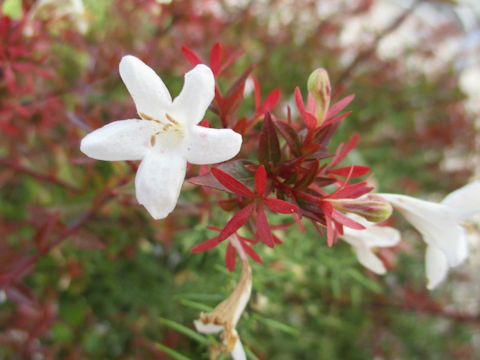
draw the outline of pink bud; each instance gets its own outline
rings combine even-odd
[[[380,222],[384,221],[390,217],[392,213],[392,207],[389,202],[377,195],[368,195],[355,199],[329,199],[329,201],[335,209],[344,212],[357,214],[357,215],[361,216],[367,220],[373,222]]]

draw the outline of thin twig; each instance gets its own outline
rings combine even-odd
[[[59,179],[55,175],[44,174],[36,171],[32,169],[26,167],[20,164],[19,162],[4,158],[0,158],[0,165],[8,167],[14,170],[25,174],[31,176],[40,181],[47,182],[64,188],[70,191],[79,193],[80,189],[64,181]]]
[[[345,82],[349,78],[350,78],[358,66],[370,57],[376,50],[380,41],[386,36],[394,31],[404,23],[404,22],[413,12],[424,0],[417,0],[407,9],[402,13],[387,26],[381,33],[377,34],[371,45],[363,51],[359,52],[355,58],[345,69],[340,75],[336,82],[337,84],[341,84]]]

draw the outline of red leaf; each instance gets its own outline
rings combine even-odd
[[[299,209],[297,205],[292,204],[286,201],[274,198],[267,198],[263,200],[266,206],[271,210],[278,213],[286,214],[290,214],[297,213]]]
[[[261,112],[263,113],[267,111],[271,111],[276,105],[278,103],[280,96],[280,90],[276,89],[275,89],[267,96],[264,102]]]
[[[225,260],[226,266],[230,272],[233,272],[235,268],[236,258],[236,252],[234,247],[229,241],[226,249]]]
[[[295,99],[298,110],[299,108],[300,113],[304,113],[306,111],[305,108],[303,98],[300,90],[299,87],[296,87],[295,90]]]
[[[259,86],[258,80],[254,75],[253,78],[254,88],[255,106],[255,114],[260,113],[261,99],[260,87]]]
[[[184,55],[190,63],[194,66],[198,65],[199,64],[203,64],[203,62],[192,50],[185,46],[183,46],[182,49],[181,49]]]
[[[255,203],[251,203],[236,213],[227,223],[221,232],[218,237],[219,241],[223,241],[235,232],[242,226],[246,223],[253,212]]]
[[[335,166],[341,162],[356,145],[358,141],[360,136],[359,134],[355,134],[348,142],[346,145],[341,144],[338,148],[336,154],[332,160],[329,166],[331,168],[335,167]]]
[[[236,51],[229,55],[227,59],[220,67],[217,73],[217,75],[221,73],[236,60],[239,56],[243,54],[243,50],[236,50]]]
[[[218,71],[218,67],[219,67],[222,50],[221,44],[218,41],[213,47],[211,51],[210,58],[210,66],[215,77],[217,75]]]
[[[271,230],[269,225],[262,205],[260,205],[257,210],[256,227],[256,235],[257,239],[261,241],[273,249],[275,243],[272,235]]]
[[[340,188],[333,193],[329,195],[329,198],[334,198],[338,199],[345,198],[356,198],[369,192],[374,188],[370,187],[367,187],[365,181],[362,181],[362,182],[354,184],[345,184],[344,187]]]
[[[222,240],[221,239],[220,241],[218,236],[216,236],[197,245],[193,247],[190,251],[192,253],[196,253],[206,251],[211,249],[218,245]]]
[[[370,169],[370,168],[366,166],[355,165],[351,166],[343,167],[331,170],[329,172],[334,174],[337,175],[345,177],[349,175],[353,178],[362,176],[368,173]]]
[[[240,243],[242,247],[246,254],[252,258],[252,259],[258,263],[262,264],[262,260],[261,259],[258,255],[248,244],[241,240],[239,240]]]
[[[235,193],[235,194],[247,197],[255,197],[255,195],[248,187],[238,180],[229,174],[217,168],[212,168],[211,170],[216,179],[224,186],[228,189]]]
[[[309,168],[302,178],[295,184],[295,188],[298,189],[302,189],[306,188],[312,183],[316,176],[319,168],[319,162],[320,161],[317,160],[313,161]]]
[[[344,109],[355,98],[355,97],[354,93],[342,99],[336,103],[332,106],[330,108],[327,113],[325,122],[326,121],[327,121]]]
[[[258,158],[259,162],[269,168],[271,162],[274,166],[279,162],[281,157],[280,148],[278,137],[269,112],[265,114],[263,125],[261,129],[259,140]]]
[[[289,124],[282,121],[275,121],[274,123],[276,127],[280,132],[281,135],[285,140],[288,146],[289,146],[293,153],[295,155],[299,154],[300,148],[300,141],[297,134],[296,130]]]
[[[259,166],[255,174],[255,178],[254,179],[256,192],[258,196],[263,196],[266,186],[266,173],[265,168],[262,164],[261,166]]]

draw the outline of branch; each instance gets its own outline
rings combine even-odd
[[[366,49],[364,51],[360,51],[353,61],[346,68],[340,75],[336,82],[338,86],[339,85],[344,82],[349,78],[350,78],[358,66],[370,57],[376,50],[380,41],[386,36],[393,32],[403,24],[404,22],[413,12],[424,0],[416,0],[411,7],[407,9],[391,22],[391,24],[384,29],[381,33],[377,34],[374,40],[370,46]]]

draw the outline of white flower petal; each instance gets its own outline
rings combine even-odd
[[[224,326],[220,325],[216,325],[212,323],[209,323],[205,324],[200,320],[194,320],[194,325],[197,331],[201,333],[208,334],[212,334],[220,332],[224,330]]]
[[[141,117],[146,119],[151,118],[156,119],[160,119],[164,117],[166,112],[170,110],[172,101],[171,97],[166,87],[163,82],[153,69],[148,66],[139,59],[131,55],[128,55],[123,57],[119,65],[119,69],[121,77],[134,101],[138,112]]]
[[[426,252],[426,274],[428,282],[427,287],[430,291],[431,290],[440,284],[446,277],[448,273],[449,268],[448,263],[448,259],[440,249],[433,245],[428,245]]]
[[[457,222],[448,206],[418,199],[404,195],[390,194],[379,194],[392,204],[392,206],[402,214],[423,236],[425,243],[434,245],[444,253],[448,259],[450,266],[455,266],[463,261],[459,248],[463,247],[464,232],[461,226]]]
[[[154,219],[161,219],[166,217],[175,208],[184,179],[186,170],[186,162],[181,154],[173,152],[166,154],[150,151],[145,157],[139,166],[135,180],[136,196],[139,203],[143,205],[147,209]]]
[[[184,154],[186,158],[190,163],[197,164],[212,164],[228,160],[234,157],[239,152],[242,142],[242,136],[230,129],[217,129],[198,126],[193,126],[190,130],[188,139],[185,147]]]
[[[174,99],[173,103],[172,116],[185,124],[194,125],[198,124],[203,118],[206,111],[209,105],[212,101],[214,97],[215,81],[212,71],[207,65],[199,64],[192,70],[185,74],[185,80],[183,88],[179,95]]]
[[[149,146],[148,140],[154,131],[149,121],[133,119],[112,122],[86,135],[81,141],[80,150],[89,157],[100,160],[114,161],[125,160],[139,160],[143,158]]]
[[[380,259],[376,256],[372,250],[372,247],[388,247],[396,245],[400,240],[401,236],[399,231],[391,227],[383,226],[378,226],[355,214],[347,214],[347,216],[365,226],[365,229],[360,230],[344,227],[344,234],[340,236],[340,237],[354,247],[358,259],[361,264],[377,274],[385,274],[386,270],[384,265]]]
[[[460,188],[447,195],[441,203],[448,206],[454,210],[456,216],[458,221],[462,221],[475,214],[480,212],[480,181],[475,181]]]
[[[371,249],[365,246],[354,246],[355,251],[358,259],[361,264],[369,269],[374,272],[381,275],[386,273],[385,267],[381,260],[373,253]]]
[[[379,226],[374,223],[367,220],[362,217],[355,214],[348,213],[347,216],[365,227],[363,230],[356,230],[348,227],[344,227],[344,233],[348,236],[364,243],[369,247],[388,247],[395,246],[401,239],[401,234],[397,229],[387,226]]]
[[[245,360],[247,359],[246,356],[243,346],[240,340],[240,336],[239,338],[237,334],[237,340],[233,349],[231,352],[232,358],[235,360]]]

